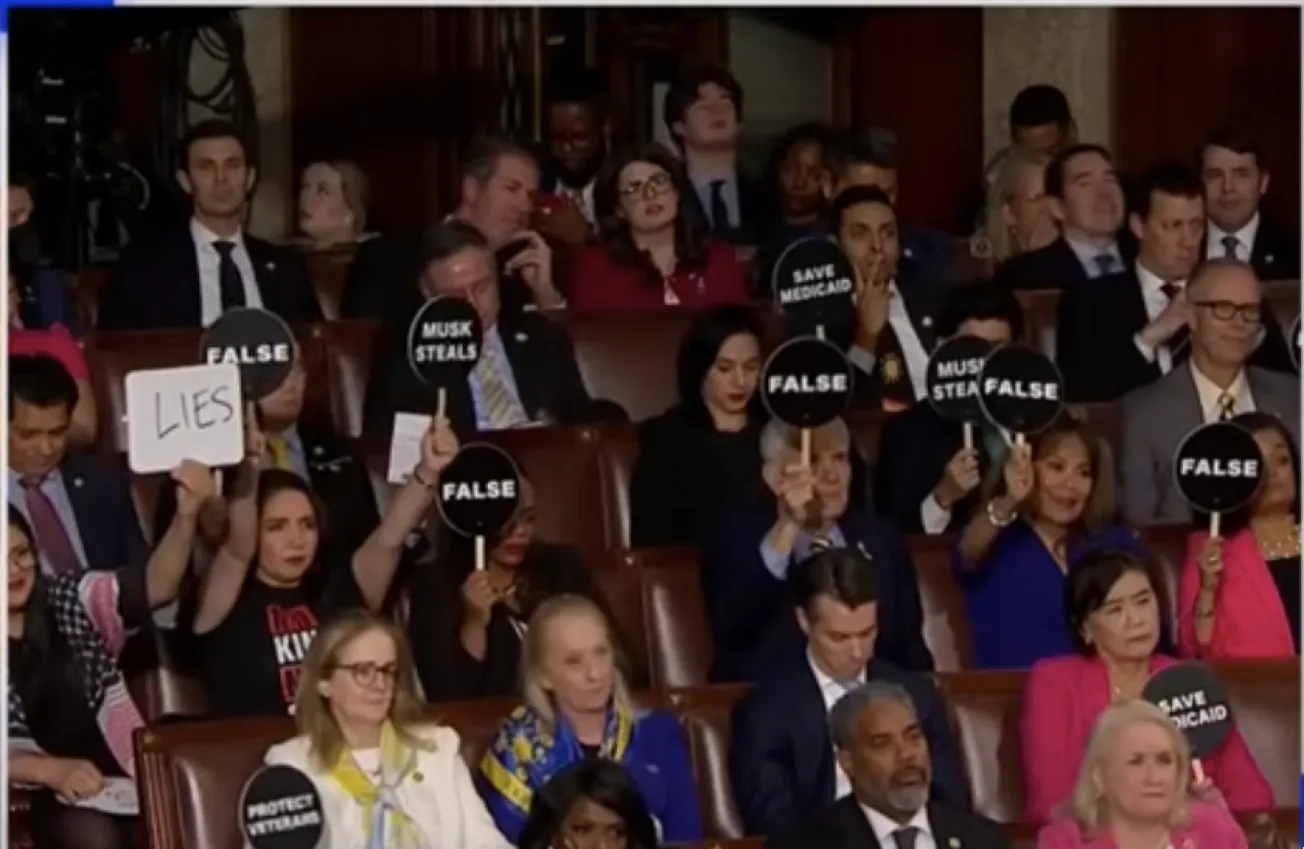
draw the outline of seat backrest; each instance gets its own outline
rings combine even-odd
[[[675,363],[680,342],[694,314],[688,309],[668,308],[645,314],[578,319],[568,323],[580,370],[592,397],[617,402],[637,422],[660,413],[674,404],[677,398]]]
[[[938,682],[949,703],[973,797],[974,812],[1000,822],[1018,822],[1023,812],[1022,762],[1019,735],[1019,721],[1025,672],[966,672],[938,675]]]
[[[611,550],[625,550],[631,546],[632,532],[631,488],[632,475],[639,453],[638,430],[632,426],[603,427],[599,458],[604,509],[603,519],[607,548]]]
[[[326,250],[309,250],[302,253],[311,284],[326,321],[335,321],[341,317],[341,305],[349,268],[357,248],[357,244],[346,244]]]
[[[518,698],[460,702],[443,704],[431,709],[439,722],[456,730],[460,738],[460,753],[474,776],[485,753],[489,749],[504,721],[521,702]]]
[[[91,383],[98,404],[100,448],[109,453],[121,453],[127,450],[125,376],[138,370],[197,365],[201,332],[197,330],[171,331],[92,333],[86,337],[85,348],[86,359],[91,371]]]
[[[699,575],[699,554],[696,550],[676,549],[667,555],[653,554],[639,567],[642,574],[643,605],[648,626],[651,669],[654,686],[670,689],[678,689],[706,686],[712,662],[711,638]]]
[[[1025,336],[1028,344],[1054,360],[1056,350],[1056,322],[1060,291],[1056,289],[1040,289],[1015,292],[1024,310]],[[1054,286],[1056,281],[1045,281],[1045,285]]]
[[[1298,658],[1269,661],[1243,661],[1219,666],[1217,673],[1228,689],[1236,723],[1259,768],[1273,789],[1276,805],[1283,807],[1297,807],[1299,800],[1298,772],[1301,735],[1301,697]]]
[[[918,584],[924,622],[924,638],[934,658],[936,670],[940,672],[956,671],[968,668],[972,657],[971,635],[965,612],[962,593],[951,568],[950,554],[953,538],[949,536],[929,536],[920,534],[910,537],[910,547]]]
[[[625,672],[630,686],[636,689],[645,689],[652,685],[649,641],[643,603],[642,575],[637,569],[621,568],[613,564],[610,558],[603,557],[590,561],[590,573],[607,601],[614,619],[613,625],[620,638],[625,662]]]
[[[242,846],[237,809],[243,786],[259,767],[269,746],[292,737],[295,732],[291,718],[267,719],[244,719],[162,725],[136,731],[135,743],[138,787],[140,792],[141,816],[148,849],[237,849]]]
[[[853,441],[864,458],[872,464],[878,454],[885,414],[880,411],[857,411],[846,415],[847,424]]]
[[[734,706],[747,690],[746,685],[724,685],[698,688],[671,693],[670,702],[680,716],[686,732],[697,785],[705,835],[712,838],[741,838],[745,832],[732,792],[728,756],[731,739],[730,723]]]
[[[333,322],[325,325],[321,340],[326,366],[326,380],[331,400],[330,415],[337,432],[353,438],[362,435],[366,391],[383,330],[379,321],[355,319]]]

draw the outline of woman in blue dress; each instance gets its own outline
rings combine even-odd
[[[501,831],[513,842],[517,841],[536,794],[557,772],[589,756],[618,762],[631,774],[666,842],[690,842],[702,839],[700,812],[689,756],[682,729],[674,715],[661,711],[642,711],[635,706],[619,667],[608,621],[594,601],[567,594],[546,600],[531,617],[524,643],[524,702],[506,721],[481,764],[482,789],[490,811]]]

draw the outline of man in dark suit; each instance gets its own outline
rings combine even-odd
[[[923,725],[924,714],[909,691],[897,684],[874,680],[840,698],[834,706],[829,720],[838,763],[849,776],[853,792],[801,821],[792,831],[767,841],[767,849],[911,849],[927,847],[934,849],[1010,849],[1012,845],[1003,825],[957,807],[929,791],[936,757]]]
[[[44,356],[14,356],[9,358],[9,502],[27,518],[36,537],[43,574],[54,575],[85,570],[112,570],[143,567],[147,552],[125,472],[121,468],[103,464],[92,456],[68,452],[67,432],[79,392],[73,379],[56,359]]]
[[[147,330],[171,328],[207,327],[226,310],[237,307],[260,307],[275,313],[291,325],[321,321],[322,314],[303,260],[293,251],[270,244],[244,232],[243,220],[248,193],[256,181],[256,170],[235,127],[229,121],[214,119],[198,123],[183,140],[184,166],[176,176],[192,203],[191,219],[128,247],[100,299],[98,327],[105,330]]]
[[[899,178],[897,159],[898,140],[894,133],[882,127],[871,127],[863,130],[849,132],[834,140],[828,147],[825,192],[830,203],[847,189],[854,187],[874,187],[880,189],[895,208],[898,200]],[[944,232],[922,227],[906,227],[901,229],[899,238],[901,261],[912,266],[917,277],[927,281],[951,283],[957,277],[951,261],[950,237]]]
[[[1064,378],[1067,398],[1070,402],[1110,403],[1137,387],[1151,383],[1185,362],[1190,353],[1187,324],[1191,307],[1185,293],[1186,282],[1200,258],[1205,228],[1204,187],[1196,171],[1179,162],[1161,162],[1144,173],[1137,182],[1129,223],[1138,245],[1137,259],[1130,267],[1105,279],[1067,286],[1060,299],[1057,318],[1057,361]],[[1293,369],[1282,331],[1270,313],[1262,315],[1262,339],[1251,359],[1251,364],[1285,372]]]
[[[821,547],[846,547],[859,550],[873,561],[881,600],[876,655],[904,669],[932,670],[934,661],[922,637],[922,611],[916,575],[906,540],[891,524],[850,506],[852,440],[845,421],[838,419],[811,432],[810,466],[802,465],[800,431],[772,420],[760,435],[764,479],[774,498],[766,503],[741,506],[723,516],[708,536],[702,554],[701,579],[715,656],[712,680],[718,682],[757,681],[774,663],[794,655],[800,657],[804,641],[793,617],[787,581],[790,567]]]
[[[463,164],[458,209],[444,220],[462,221],[478,230],[489,246],[496,263],[502,305],[510,309],[561,309],[566,301],[554,283],[552,253],[542,236],[529,228],[541,176],[532,151],[507,139],[488,137],[474,142]],[[361,243],[350,266],[342,300],[342,314],[351,318],[364,317],[390,319],[410,302],[413,291],[411,283],[424,273],[423,233],[387,235]]]
[[[1061,237],[1045,247],[1013,257],[996,269],[995,280],[1006,287],[1019,290],[1059,289],[1078,282],[1085,282],[1120,272],[1130,263],[1131,249],[1119,233],[1125,218],[1124,194],[1109,151],[1100,145],[1078,144],[1064,149],[1048,163],[1045,174],[1045,189],[1053,216],[1060,225]]]
[[[1298,232],[1293,232],[1261,213],[1261,203],[1269,185],[1269,174],[1261,147],[1255,140],[1242,133],[1224,130],[1210,136],[1201,147],[1199,154],[1209,219],[1204,255],[1208,259],[1226,256],[1251,264],[1261,281],[1296,280],[1300,274],[1300,243]]]
[[[449,221],[433,227],[426,235],[421,275],[397,295],[388,323],[393,330],[387,349],[377,358],[364,407],[368,434],[389,436],[395,411],[434,415],[438,388],[419,381],[409,364],[407,330],[415,313],[428,298],[442,296],[465,298],[475,307],[485,333],[479,361],[468,376],[453,365],[438,383],[446,389],[446,414],[453,429],[461,434],[507,429],[541,423],[572,425],[588,423],[598,415],[580,375],[572,344],[563,327],[535,313],[505,308],[500,304],[498,276],[489,243],[476,227],[459,221]]]
[[[808,644],[805,656],[793,656],[768,671],[736,707],[732,721],[731,774],[734,795],[748,835],[772,835],[793,827],[814,812],[851,792],[850,777],[836,761],[829,730],[828,712],[843,695],[869,681],[889,681],[905,689],[919,709],[920,725],[936,766],[932,783],[936,796],[961,808],[970,807],[967,780],[951,733],[947,709],[934,684],[924,675],[899,669],[873,656],[878,620],[878,603],[874,563],[856,549],[827,549],[794,566],[790,578],[796,617]]]
[[[927,363],[936,342],[935,317],[951,285],[930,274],[915,257],[904,257],[896,213],[888,194],[874,186],[852,186],[840,192],[831,204],[830,221],[839,244],[856,269],[860,289],[856,301],[855,331],[847,356],[860,371],[855,382],[856,405],[897,411],[911,406],[924,395]]]
[[[687,69],[667,90],[663,103],[663,119],[669,133],[679,147],[697,200],[716,238],[739,245],[754,245],[757,239],[760,186],[740,170],[738,162],[739,127],[743,116],[743,88],[726,68],[708,65]]]
[[[942,534],[964,527],[976,503],[976,491],[984,473],[1004,456],[1005,444],[999,432],[986,423],[973,422],[975,448],[965,449],[963,425],[943,419],[929,402],[920,402],[906,411],[887,417],[883,428],[874,477],[874,506],[906,533]],[[1012,292],[988,282],[952,287],[935,328],[940,337],[975,336],[999,345],[1023,337],[1023,311]]]
[[[567,203],[542,205],[537,216],[540,233],[565,246],[578,246],[592,240],[596,223],[594,200],[595,179],[608,154],[607,137],[609,126],[603,90],[604,81],[593,70],[585,69],[557,75],[546,103],[544,115],[544,135],[540,160],[541,170],[540,193],[561,197]]]

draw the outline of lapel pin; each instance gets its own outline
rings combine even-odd
[[[522,332],[517,332],[514,337],[517,342],[524,342],[528,341],[528,337],[526,333]]]
[[[948,839],[948,846],[952,849],[960,849],[961,845],[961,841],[957,837],[952,837]]]
[[[313,447],[313,455],[318,458],[324,454],[324,449],[319,445]]]
[[[84,482],[81,477],[77,477],[73,479],[73,484],[75,488],[79,488],[83,487]]]
[[[930,316],[924,316],[921,322],[924,327],[932,327],[933,323],[933,318]]]
[[[903,256],[908,259],[912,258],[913,254],[912,249],[906,247],[903,252]]]
[[[1265,264],[1272,264],[1275,260],[1274,255],[1265,255]]]
[[[415,771],[413,777],[415,782],[420,783],[424,781],[424,774],[420,771]]]
[[[270,261],[265,264],[266,270],[270,272],[275,270],[275,263]]]

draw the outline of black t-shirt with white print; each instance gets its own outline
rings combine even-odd
[[[216,629],[200,637],[201,664],[209,714],[218,717],[271,717],[291,713],[306,652],[319,627],[333,615],[366,605],[353,574],[350,555],[341,562],[322,562],[324,573],[316,582],[311,579],[296,587],[271,587],[251,574],[227,617]]]

